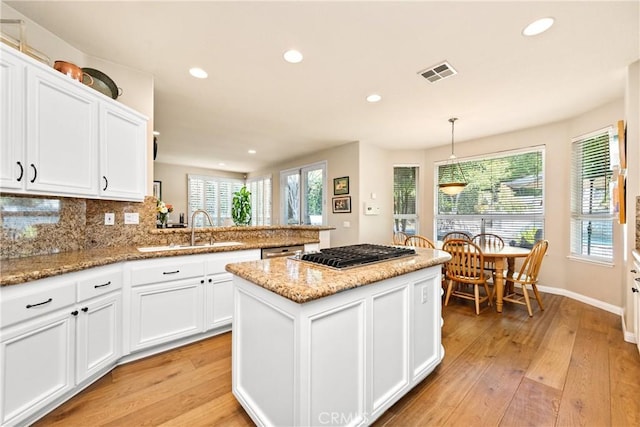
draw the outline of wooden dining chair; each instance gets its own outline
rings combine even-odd
[[[501,250],[505,245],[504,240],[499,236],[495,234],[489,233],[481,233],[472,237],[472,242],[484,249],[490,248],[492,251]],[[485,270],[491,273],[495,283],[496,266],[494,261],[485,261]]]
[[[404,245],[406,240],[409,237],[406,233],[399,231],[395,232],[394,231],[393,240],[393,244],[396,245]]]
[[[510,277],[505,278],[515,284],[519,284],[521,288],[521,293],[516,292],[515,286],[509,290],[505,289],[505,294],[503,297],[503,302],[509,302],[526,305],[530,317],[534,316],[533,315],[527,286],[530,286],[532,289],[541,311],[544,310],[543,304],[537,288],[538,276],[542,262],[548,248],[548,240],[539,240],[533,247],[531,251],[525,259],[519,272],[515,273]]]
[[[488,286],[487,281],[490,275],[484,271],[484,257],[481,248],[469,240],[465,239],[450,239],[444,242],[442,249],[451,255],[451,260],[445,263],[445,275],[447,282],[447,288],[445,300],[445,306],[447,306],[451,296],[474,301],[476,314],[480,314],[480,304],[488,300],[488,306],[492,305],[493,294]],[[480,296],[479,289],[481,285],[484,288],[486,295]],[[473,289],[473,293],[467,292],[467,287],[462,285],[471,285]]]
[[[453,239],[461,239],[469,241],[471,241],[471,238],[468,233],[459,231],[452,231],[447,233],[443,236],[442,241],[445,242],[448,240]]]
[[[409,246],[425,248],[431,248],[435,249],[435,244],[429,239],[423,236],[419,235],[414,235],[406,238],[404,245]]]

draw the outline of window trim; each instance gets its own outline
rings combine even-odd
[[[298,220],[297,225],[310,225],[306,224],[302,221],[305,210],[305,198],[301,197],[305,189],[303,183],[303,175],[304,171],[322,169],[322,176],[323,194],[321,203],[322,205],[322,216],[321,225],[326,225],[328,218],[327,208],[328,186],[328,162],[325,160],[295,167],[280,171],[280,215],[279,215],[281,224],[286,225],[295,225],[297,224],[288,224],[285,216],[286,208],[285,204],[286,202],[285,192],[287,187],[285,180],[285,176],[294,175],[296,171],[299,178],[300,191]]]
[[[610,211],[607,213],[600,212],[591,214],[579,212],[574,212],[574,191],[575,181],[577,177],[574,171],[576,167],[574,163],[574,150],[575,144],[581,143],[587,140],[599,137],[601,135],[608,134],[608,152],[610,164],[611,175],[613,178],[615,169],[619,167],[618,161],[618,156],[612,157],[611,148],[614,143],[614,150],[617,146],[614,139],[616,135],[614,125],[609,125],[571,138],[570,155],[571,162],[569,196],[569,253],[566,257],[571,260],[597,265],[611,267],[615,265],[615,214]],[[606,257],[581,253],[573,252],[573,243],[574,238],[573,231],[574,221],[583,221],[588,219],[598,221],[611,221],[611,257]],[[582,201],[582,195],[579,200]]]
[[[541,214],[536,214],[543,226],[543,230],[546,234],[546,185],[547,181],[546,160],[546,144],[538,144],[525,147],[501,150],[487,153],[464,157],[457,157],[456,161],[463,164],[467,162],[479,161],[530,153],[539,152],[541,157],[541,165],[542,181],[541,185],[542,197],[540,198],[541,204]],[[484,217],[492,217],[499,220],[522,219],[523,215],[516,215],[512,213],[503,213],[505,214],[493,213],[484,215],[478,214],[438,214],[438,196],[439,198],[438,177],[439,167],[448,164],[450,159],[434,161],[433,176],[434,183],[433,206],[433,236],[438,236],[438,220],[452,218],[461,220],[476,219]]]

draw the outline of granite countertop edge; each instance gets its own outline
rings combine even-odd
[[[205,247],[175,250],[146,252],[141,252],[135,247],[113,247],[64,252],[53,254],[0,260],[0,287],[15,285],[68,273],[125,261],[139,260],[200,254],[228,252],[245,250],[319,243],[319,239],[295,238],[277,239],[269,238],[266,239],[239,240],[243,245],[215,247]]]
[[[397,259],[340,271],[294,259],[284,258],[227,264],[226,270],[256,285],[273,292],[296,303],[305,303],[351,289],[399,276],[444,263],[451,258],[447,252],[433,249],[417,249],[417,255],[410,257]]]

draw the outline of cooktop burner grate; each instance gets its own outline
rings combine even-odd
[[[400,247],[369,244],[359,244],[347,246],[323,249],[318,252],[305,253],[300,256],[301,260],[323,265],[339,269],[345,269],[393,259],[415,255],[415,249],[408,247]]]

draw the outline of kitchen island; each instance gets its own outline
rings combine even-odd
[[[441,343],[441,265],[451,257],[445,252],[429,249],[416,249],[415,255],[341,271],[291,258],[254,261],[227,265],[226,270],[234,274],[234,316],[232,358],[233,393],[256,424],[277,426],[344,425],[368,425],[428,375],[442,360],[444,353]]]

